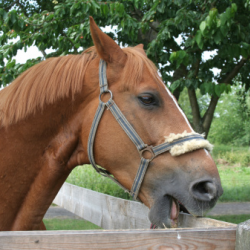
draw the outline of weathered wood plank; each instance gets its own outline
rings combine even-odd
[[[213,219],[201,217],[195,217],[191,215],[187,214],[182,214],[181,212],[179,216],[178,227],[181,228],[200,228],[219,227],[235,227],[238,225],[236,224],[230,223]]]
[[[148,208],[139,202],[131,201],[126,200],[107,195],[87,189],[76,186],[65,182],[53,202],[58,205],[75,214],[80,217],[93,223],[105,229],[133,229],[150,228],[150,222],[148,219]]]
[[[148,215],[149,209],[141,203],[122,199],[107,195],[83,188],[67,183],[64,184],[53,202],[60,206],[82,218],[91,222],[105,229],[137,229],[148,228],[150,227],[150,223],[148,219]],[[180,215],[178,226],[179,228],[190,227],[230,227],[234,225],[232,224],[205,218],[197,218],[187,215]]]
[[[112,231],[44,231],[40,232],[36,231],[30,232],[0,232],[0,250],[26,250],[30,249],[35,250],[47,249],[54,250],[96,249],[132,249],[136,250],[143,249],[153,249],[192,250],[196,249],[203,250],[234,250],[235,248],[236,227],[231,228],[220,228],[198,229],[180,229],[158,230],[134,230]]]
[[[236,245],[235,250],[246,250],[250,249],[250,220],[248,220],[242,223],[238,224],[237,228],[236,237]]]

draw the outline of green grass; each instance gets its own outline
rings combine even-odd
[[[215,216],[209,216],[207,217],[212,218],[218,220],[232,223],[237,224],[242,223],[240,222],[245,222],[245,221],[250,219],[250,214],[245,214],[243,215],[231,215]]]
[[[237,202],[250,201],[250,168],[248,167],[226,167],[222,165],[218,165],[218,169],[220,174],[222,185],[224,192],[220,199],[221,202]]]
[[[215,158],[218,158],[220,154],[221,155],[222,155],[228,152],[245,152],[249,151],[249,148],[247,147],[241,147],[229,145],[223,145],[215,144],[214,147],[212,154]]]
[[[45,225],[47,230],[92,230],[101,229],[101,228],[95,225],[90,222],[84,220],[70,219],[44,219],[43,221]]]
[[[243,167],[250,167],[250,147],[240,147],[225,145],[215,145],[212,154],[213,157],[220,162],[221,161],[224,163],[222,164],[233,165],[237,165]]]
[[[239,202],[250,201],[250,154],[249,147],[239,147],[224,145],[215,145],[212,155],[216,161],[221,179],[222,185],[224,191],[223,195],[219,199],[220,202]]]
[[[213,157],[216,161],[221,178],[222,184],[224,191],[224,195],[218,200],[221,202],[227,202],[250,201],[250,154],[249,147],[233,147],[226,145],[215,145],[213,152]],[[125,199],[131,199],[128,194],[123,191],[122,189],[109,179],[99,175],[95,171],[89,164],[84,166],[80,166],[73,170],[67,180],[69,183],[96,191],[101,192],[106,194]]]
[[[73,170],[69,177],[67,178],[66,182],[82,187],[113,196],[125,199],[131,199],[127,192],[126,194],[122,188],[121,188],[111,180],[107,178],[102,176],[95,171],[91,165],[85,165],[83,166],[79,166]]]

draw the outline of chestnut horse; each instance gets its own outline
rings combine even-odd
[[[46,60],[22,73],[16,80],[0,92],[0,160],[0,230],[34,230],[45,229],[42,219],[57,193],[70,173],[76,166],[90,163],[88,152],[88,139],[96,111],[100,102],[99,97],[100,92],[98,71],[100,59],[107,64],[106,74],[109,89],[101,97],[104,101],[109,100],[111,92],[114,101],[130,125],[147,145],[157,146],[174,136],[193,133],[192,129],[176,101],[157,74],[157,70],[152,62],[147,58],[142,45],[122,49],[108,36],[99,29],[92,18],[90,18],[91,35],[95,46],[88,49],[81,55],[70,55]],[[178,217],[180,206],[195,216],[201,216],[214,206],[222,191],[219,175],[215,164],[205,146],[200,146],[175,155],[167,151],[152,159],[138,190],[138,197],[150,210],[149,218],[153,224],[159,227],[170,226]],[[136,147],[109,110],[105,110],[99,122],[93,145],[94,161],[113,176],[126,189],[131,190],[142,157],[147,158],[152,152],[146,150],[140,158]]]

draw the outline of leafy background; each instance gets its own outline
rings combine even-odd
[[[117,27],[116,37],[112,31],[108,34],[123,46],[132,46],[142,42],[148,55],[158,67],[164,81],[178,99],[185,88],[191,109],[190,121],[196,132],[205,132],[208,136],[215,110],[222,93],[230,93],[232,86],[239,84],[247,92],[249,88],[249,72],[250,38],[249,1],[239,0],[204,1],[192,0],[156,0],[150,1],[136,0],[114,1],[80,0],[55,0],[51,1],[41,0],[28,1],[24,0],[0,0],[0,85],[6,86],[22,72],[33,65],[48,57],[80,53],[86,48],[92,45],[89,27],[89,15],[93,16],[98,25],[102,27],[109,25]],[[23,64],[17,63],[13,57],[22,49],[26,50],[29,46],[35,46],[42,52],[43,56],[30,60]],[[199,95],[208,96],[205,111],[199,101]],[[211,53],[211,58],[204,59],[205,53]]]

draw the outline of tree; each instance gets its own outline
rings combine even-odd
[[[197,132],[204,132],[208,135],[216,106],[222,93],[229,92],[236,76],[240,74],[243,85],[248,89],[250,85],[249,78],[250,34],[250,0],[208,0],[204,1],[198,0],[154,0],[150,1],[136,0],[111,1],[83,0],[55,0],[51,1],[45,0],[28,1],[22,0],[0,0],[0,25],[1,29],[0,46],[0,84],[5,85],[9,83],[18,75],[29,67],[45,58],[73,53],[79,53],[92,44],[89,28],[89,15],[93,16],[99,26],[104,27],[108,25],[118,25],[117,36],[117,41],[124,45],[132,45],[143,43],[148,55],[158,66],[163,79],[170,87],[177,99],[184,88],[188,89],[189,102],[192,109],[192,115],[191,124]],[[13,58],[20,49],[24,49],[35,44],[45,57],[27,61],[24,65],[17,64]],[[209,94],[209,104],[203,113],[197,98],[197,89],[202,95]],[[205,60],[203,55],[207,52],[215,53],[210,59]],[[45,51],[50,47],[56,51],[50,54]],[[219,74],[214,72],[212,68],[216,68]]]
[[[229,144],[237,146],[250,146],[250,100],[249,91],[245,92],[245,88],[238,84],[233,86],[231,92],[227,94],[222,94],[215,111],[215,117],[210,130],[209,139],[214,142],[221,144]],[[244,91],[244,94],[241,92]]]

